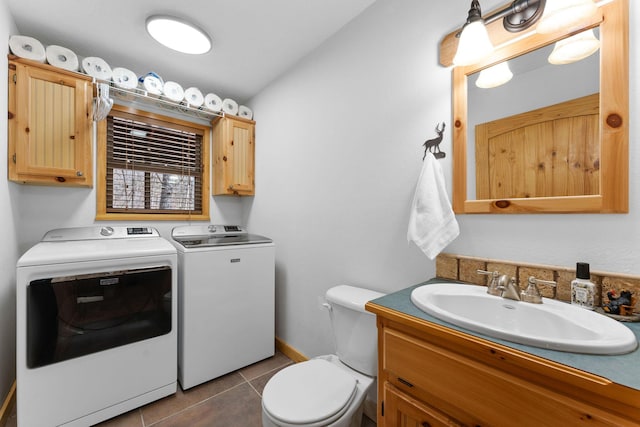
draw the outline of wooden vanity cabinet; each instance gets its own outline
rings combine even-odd
[[[93,183],[92,148],[92,83],[90,77],[20,58],[10,57],[9,61],[8,132],[8,171],[9,179],[16,182],[48,185],[79,186],[91,187]]]
[[[255,121],[233,116],[225,116],[214,121],[213,126],[214,181],[213,186],[213,195],[255,195]]]
[[[378,388],[378,427],[470,426],[474,427],[525,426],[565,426],[584,425],[617,427],[640,425],[640,391],[621,386],[601,377],[401,313],[369,302],[366,309],[377,315],[379,356]]]

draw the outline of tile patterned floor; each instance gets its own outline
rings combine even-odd
[[[290,359],[278,352],[275,356],[183,392],[179,387],[177,393],[99,424],[99,427],[256,427],[261,427],[261,394],[267,382],[276,372],[293,363]],[[375,427],[375,423],[366,417],[363,417],[362,427]],[[16,418],[14,413],[9,419],[6,427],[16,427]]]

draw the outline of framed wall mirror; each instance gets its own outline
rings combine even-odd
[[[496,48],[490,57],[478,64],[453,69],[453,205],[455,213],[623,213],[628,211],[628,0],[601,1],[597,15],[556,33],[543,35],[536,32],[534,27],[522,33],[507,33],[499,20],[486,27]],[[600,41],[600,50],[586,59],[567,65],[549,65],[547,59],[556,42],[592,28]],[[507,60],[515,77],[503,86],[490,89],[477,88],[476,81],[481,71]],[[450,65],[456,45],[455,33],[450,33],[441,44],[441,64]]]

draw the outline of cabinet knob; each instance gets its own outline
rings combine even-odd
[[[223,158],[223,162],[224,160],[226,163],[227,159],[227,156],[223,156],[222,160]]]
[[[66,178],[62,177],[59,176],[59,177],[54,178],[59,182],[63,183],[66,182]]]
[[[77,171],[76,174],[78,177],[82,177],[83,176],[83,172],[81,171]]]

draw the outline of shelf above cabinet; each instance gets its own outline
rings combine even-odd
[[[129,89],[121,88],[113,85],[113,82],[108,82],[95,79],[93,81],[95,87],[101,83],[109,84],[109,93],[111,97],[125,105],[131,105],[136,104],[144,106],[150,106],[158,109],[167,110],[177,114],[210,122],[217,118],[224,117],[225,113],[221,111],[217,112],[204,108],[195,107],[190,105],[177,102],[161,97],[151,95],[145,90],[137,88]]]

